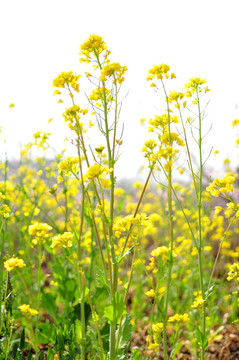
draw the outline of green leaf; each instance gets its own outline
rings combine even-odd
[[[75,322],[75,336],[76,342],[80,342],[82,338],[81,322],[81,321],[77,319]]]
[[[56,337],[58,348],[59,351],[63,351],[64,349],[64,341],[63,336],[60,328],[59,330],[58,328]]]
[[[127,314],[122,323],[120,335],[120,338],[118,347],[121,349],[125,347],[128,343],[131,337],[132,329],[132,323],[131,325],[129,314],[128,316]],[[118,336],[118,329],[116,333],[116,339]]]
[[[108,305],[110,306],[105,307],[104,312],[104,316],[111,322],[113,322],[114,319],[112,318],[114,317],[113,314],[113,305]]]
[[[175,356],[179,353],[180,350],[183,345],[183,342],[179,342],[181,343],[176,344],[174,348],[173,348],[171,353],[170,356],[169,360],[173,360]]]
[[[54,329],[51,323],[45,322],[44,323],[40,323],[38,327],[38,342],[41,343],[45,343],[54,342],[55,340],[55,334]]]
[[[58,312],[59,310],[56,304],[56,296],[54,296],[50,293],[43,293],[41,301],[41,305],[43,309],[47,311],[49,315],[51,315],[55,321],[58,321],[59,317],[59,313]]]
[[[38,359],[39,360],[44,360],[44,351],[41,351],[39,356]]]
[[[104,273],[100,268],[96,267],[96,282],[99,284],[103,285],[103,287],[105,287],[105,290],[106,288],[109,294],[109,286]]]
[[[23,351],[24,351],[25,345],[25,331],[24,327],[21,334],[20,343],[20,350]]]
[[[33,356],[31,352],[32,351],[29,351],[27,360],[33,360]]]
[[[12,359],[15,359],[16,357],[17,352],[18,348],[18,344],[19,346],[18,342],[15,342],[12,349],[12,354],[11,352]]]
[[[48,348],[47,359],[48,360],[54,360],[54,354],[51,348]]]
[[[208,345],[208,341],[205,335],[203,335],[203,334],[199,328],[198,327],[197,325],[196,328],[196,338],[200,345],[204,350],[206,349]]]
[[[115,324],[119,323],[121,316],[125,315],[127,314],[126,309],[126,307],[124,303],[123,298],[119,293],[116,293],[114,299],[113,304],[112,304],[104,309],[104,316],[111,322]]]
[[[142,357],[139,349],[136,349],[132,351],[132,354],[130,359],[133,360],[142,360]]]
[[[117,258],[117,263],[119,264],[122,260],[123,258],[131,254],[133,251],[135,247],[136,246],[133,246],[129,249],[122,255]]]

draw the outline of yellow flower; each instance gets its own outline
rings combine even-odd
[[[149,297],[153,297],[151,298],[155,297],[155,291],[152,289],[148,290],[150,291],[145,292],[145,295]]]
[[[80,62],[85,62],[89,63],[92,55],[93,55],[93,57],[99,56],[103,51],[107,50],[107,46],[105,42],[101,36],[93,34],[94,35],[90,35],[88,39],[80,46],[80,54],[79,52],[80,58]]]
[[[196,92],[197,88],[200,91],[202,85],[207,82],[205,79],[202,79],[198,77],[194,77],[190,79],[189,80],[185,85],[184,88],[189,90],[186,92],[186,96],[190,97],[191,95],[192,97],[192,93]],[[205,87],[204,91],[206,92],[209,91],[208,87]]]
[[[169,317],[168,322],[181,322],[185,323],[189,321],[190,319],[189,320],[189,315],[186,313],[182,315],[176,314],[173,316]]]
[[[37,315],[39,312],[37,310],[30,308],[30,305],[24,304],[18,307],[23,314],[27,314],[33,316]]]
[[[238,125],[239,125],[239,119],[234,119],[232,123],[232,127],[234,127]]]
[[[230,264],[228,275],[227,280],[230,281],[234,279],[238,280],[239,282],[239,263],[235,263],[231,265]]]
[[[35,237],[32,241],[34,245],[37,245],[39,241],[45,242],[45,239],[49,237],[50,235],[48,232],[52,230],[52,227],[49,225],[45,223],[43,223],[35,222],[34,224],[29,226],[29,231],[28,229],[29,235],[35,236]]]
[[[160,333],[162,331],[163,327],[163,323],[161,321],[160,323],[154,324],[152,326],[152,330],[155,332]]]
[[[154,350],[159,349],[159,344],[155,343],[151,343],[150,345],[149,343],[148,349],[150,350]]]
[[[201,294],[199,294],[195,299],[192,305],[190,306],[194,309],[197,309],[202,307],[205,302],[204,298],[203,300]]]
[[[63,72],[56,77],[53,81],[53,86],[59,88],[68,88],[69,86],[77,92],[79,92],[79,82],[78,84],[79,78],[82,76],[78,75],[75,74],[71,71],[67,72]]]
[[[58,248],[62,247],[67,248],[72,247],[72,244],[73,234],[69,232],[64,232],[63,234],[59,234],[53,237],[52,239],[52,243],[50,247],[53,248],[57,247]]]
[[[118,63],[115,62],[115,63],[108,64],[106,65],[102,68],[100,80],[103,81],[105,81],[112,76],[114,80],[113,81],[114,85],[115,84],[118,82],[120,84],[125,80],[124,75],[127,70],[127,68],[126,66],[122,66]]]
[[[77,174],[79,169],[79,158],[77,157],[68,157],[63,160],[59,162],[58,167],[58,171],[60,175],[65,175],[69,176],[73,174]],[[61,180],[60,178],[59,180]]]
[[[233,191],[233,185],[231,185],[235,182],[237,174],[227,173],[225,177],[221,179],[216,178],[206,189],[212,196],[219,197],[221,193],[222,194],[226,194]]]
[[[159,79],[163,79],[164,76],[167,80],[169,77],[170,66],[163,63],[164,64],[158,65],[154,65],[154,67],[148,71],[149,76],[145,79],[148,81],[150,81],[154,79],[154,78]],[[174,76],[170,78],[175,78],[175,74],[172,75]]]
[[[22,267],[26,266],[23,260],[16,257],[13,257],[9,259],[4,262],[4,266],[7,271],[11,271],[12,270],[16,267],[22,268]]]
[[[105,166],[99,164],[95,164],[91,166],[90,166],[87,171],[84,177],[85,182],[86,181],[90,181],[96,178],[100,181],[101,185],[106,188],[110,188],[111,186],[111,180],[107,179],[109,180],[104,179],[108,173],[112,172],[112,169],[109,169],[108,166],[105,165]]]
[[[1,205],[0,206],[0,215],[1,215],[5,218],[9,217],[9,215],[11,211],[11,210],[8,205],[4,204],[3,204]]]

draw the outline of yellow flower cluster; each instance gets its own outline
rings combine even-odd
[[[169,248],[165,246],[160,246],[162,247],[158,247],[151,252],[151,256],[157,257],[167,255],[170,250]]]
[[[152,324],[152,330],[155,332],[160,333],[162,331],[163,327],[163,323],[161,321],[160,323]]]
[[[148,132],[152,132],[166,129],[168,125],[168,114],[163,114],[161,115],[155,115],[155,118],[149,119],[149,122],[148,122],[150,126],[148,128]],[[179,121],[177,116],[176,115],[174,116],[170,116],[170,123],[178,123]]]
[[[0,216],[1,214],[4,218],[8,218],[11,211],[11,210],[8,205],[4,204],[0,205]]]
[[[78,121],[82,118],[81,117],[80,115],[85,115],[88,113],[88,109],[82,109],[77,105],[75,105],[71,107],[66,109],[65,111],[62,115],[65,121],[71,130],[78,130],[79,133],[80,128],[83,124]]]
[[[168,254],[170,253],[170,249],[169,248],[165,246],[160,246],[162,247],[158,247],[151,252],[151,255],[150,262],[147,268],[149,269],[147,270],[153,270],[156,264],[155,263],[155,258],[160,257],[162,257],[163,262],[167,262],[168,258]],[[173,253],[173,257],[175,257],[177,256],[176,253]]]
[[[181,322],[185,323],[189,321],[190,319],[189,320],[189,315],[186,313],[182,315],[178,314],[174,314],[176,315],[169,317],[168,322],[172,323],[177,322]]]
[[[80,46],[80,53],[79,51],[80,58],[80,62],[85,62],[89,63],[91,59],[91,57],[92,53],[94,57],[98,56],[105,50],[107,50],[107,46],[105,42],[101,36],[93,34],[94,35],[90,35],[88,39]],[[110,52],[108,51],[107,53],[109,54]]]
[[[119,63],[115,62],[114,63],[108,64],[103,67],[101,73],[100,80],[104,82],[109,78],[112,76],[114,80],[113,81],[114,85],[115,84],[118,82],[120,84],[125,80],[124,75],[127,70],[127,67],[125,66],[121,66]]]
[[[201,291],[199,291],[196,295],[196,297],[192,305],[190,306],[194,309],[198,309],[202,307],[205,302],[205,301],[206,300],[202,299]]]
[[[233,185],[231,185],[235,182],[237,174],[227,173],[225,177],[221,179],[216,178],[206,189],[212,196],[218,197],[223,194],[225,195],[228,193],[233,191]]]
[[[129,215],[123,218],[116,219],[113,226],[113,231],[115,232],[115,236],[119,239],[122,235],[127,233],[132,225],[139,227],[143,226],[144,227],[150,227],[151,223],[148,218],[146,214],[142,213],[144,214],[137,214],[136,217],[133,217],[133,215]]]
[[[185,94],[181,92],[171,91],[170,90],[168,97],[168,102],[170,103],[174,103],[175,107],[178,109],[182,108],[181,107],[181,103],[180,105],[181,100],[183,100]],[[186,106],[186,102],[185,100],[182,104],[183,108],[187,107]]]
[[[107,98],[105,99],[107,103],[111,102],[113,99],[112,94],[111,96],[111,91],[105,87],[99,87],[97,88],[92,90],[91,94],[89,96],[89,100],[94,101],[99,101],[99,99],[102,103],[104,100],[104,96]],[[100,107],[103,105],[100,103],[96,103],[97,106]]]
[[[73,235],[71,232],[64,232],[63,234],[59,234],[53,237],[52,239],[52,243],[50,247],[53,248],[60,248],[62,247],[67,248],[72,247],[72,243]]]
[[[91,166],[90,166],[84,176],[84,181],[91,181],[96,178],[100,181],[101,185],[105,188],[110,188],[111,186],[111,182],[109,179],[105,179],[106,175],[113,171],[111,170],[113,169],[109,169],[108,166],[105,165],[105,166],[99,164],[95,164]]]
[[[159,351],[160,347],[160,344],[159,346],[161,339],[161,333],[163,329],[163,324],[161,321],[160,323],[154,324],[152,324],[153,336],[153,343],[150,336],[148,339],[149,343],[148,349],[151,350],[155,350]]]
[[[77,92],[79,92],[79,84],[78,82],[81,76],[82,75],[77,75],[75,74],[71,71],[67,72],[63,72],[56,77],[53,81],[52,85],[55,87],[60,88],[67,88],[71,87],[73,89]],[[59,94],[61,92],[57,91],[59,92],[55,92],[55,94]]]
[[[238,125],[239,125],[239,119],[234,119],[232,123],[232,127],[234,127]]]
[[[39,312],[37,310],[30,308],[30,305],[24,304],[18,307],[23,314],[25,314],[33,316],[37,315]]]
[[[145,292],[145,294],[147,297],[151,297],[154,298],[155,296],[155,291],[152,289],[148,290],[150,291]]]
[[[69,176],[73,174],[77,174],[79,170],[79,158],[77,157],[68,157],[58,163],[58,171],[61,176],[64,175]]]
[[[164,64],[158,65],[154,65],[154,67],[148,71],[149,76],[145,79],[148,81],[152,81],[155,77],[156,79],[160,79],[162,80],[164,78],[169,79],[167,78],[171,77],[171,79],[176,78],[175,74],[173,73],[172,72],[170,76],[169,70],[170,72],[170,66],[163,63]],[[155,86],[156,85],[152,83],[151,86]]]
[[[46,149],[48,146],[47,142],[49,138],[49,137],[51,134],[49,133],[37,131],[33,136],[35,140],[34,141],[34,145],[36,145],[39,150],[39,148]]]
[[[32,225],[30,225],[28,230],[29,234],[30,235],[35,237],[32,241],[33,244],[36,245],[40,242],[42,242],[44,243],[46,239],[50,237],[49,231],[53,230],[51,229],[53,228],[49,225],[45,223],[42,223],[36,222]]]
[[[170,138],[172,143],[175,142],[180,146],[185,146],[185,144],[183,140],[181,139],[177,133],[171,132],[170,134]],[[163,144],[168,145],[169,143],[169,135],[168,131],[165,131],[163,135],[160,138],[160,139]]]
[[[235,263],[231,265],[230,264],[228,275],[227,280],[230,281],[234,279],[238,281],[239,281],[239,263]]]
[[[205,93],[211,90],[206,86],[203,90],[201,86],[207,82],[205,79],[202,79],[198,77],[195,77],[190,79],[189,80],[185,85],[184,87],[186,90],[186,96],[188,97],[190,97],[197,91],[201,92],[200,93],[204,90]]]
[[[4,266],[7,271],[10,271],[17,267],[21,268],[25,266],[26,266],[23,260],[16,257],[13,257],[9,259],[4,262]]]

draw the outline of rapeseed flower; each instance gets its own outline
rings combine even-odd
[[[192,305],[190,306],[194,309],[197,309],[202,307],[206,300],[202,298],[201,291],[200,291],[196,293],[195,294],[197,295]]]
[[[45,242],[45,239],[49,238],[50,234],[49,233],[52,229],[53,228],[49,225],[45,223],[43,223],[35,222],[34,224],[29,226],[29,231],[28,229],[29,234],[35,237],[32,241],[33,244],[36,245],[40,242]]]
[[[23,314],[34,316],[38,314],[39,312],[37,310],[30,308],[30,305],[24,304],[22,305],[21,305],[18,307]]]
[[[239,263],[235,263],[231,265],[230,264],[227,280],[229,281],[234,280],[234,279],[239,281]]]
[[[1,214],[4,218],[8,218],[11,212],[11,210],[9,206],[5,204],[1,204],[3,205],[0,205],[0,216]]]
[[[93,165],[89,167],[85,175],[84,176],[84,181],[91,181],[96,178],[97,179],[100,181],[101,185],[105,188],[110,188],[111,186],[111,180],[109,179],[105,179],[106,175],[113,171],[111,170],[113,169],[109,169],[108,166],[104,165],[105,166],[96,163],[96,164]]]
[[[164,78],[168,79],[170,75],[169,70],[170,72],[170,66],[163,63],[164,64],[158,65],[154,65],[154,67],[148,71],[149,76],[145,79],[148,81],[152,81],[155,77],[156,79],[160,79],[162,80]],[[176,78],[175,74],[173,73],[171,73],[171,79]]]
[[[152,289],[148,290],[150,291],[145,292],[145,295],[149,297],[153,297],[152,298],[156,296],[154,295],[156,295],[154,290]]]
[[[231,185],[235,182],[237,174],[227,173],[225,177],[221,179],[216,178],[206,189],[212,196],[218,197],[221,195],[225,195],[233,191],[233,185]]]
[[[174,323],[175,322],[181,322],[185,323],[189,321],[190,319],[189,320],[189,315],[186,313],[182,315],[178,314],[174,314],[176,315],[169,317],[168,322]]]
[[[67,72],[63,72],[56,77],[53,81],[53,86],[59,88],[67,88],[71,87],[73,89],[77,92],[79,92],[79,84],[78,82],[81,76],[82,75],[77,75],[75,74],[71,71]]]
[[[125,66],[121,66],[119,63],[115,62],[114,63],[108,64],[103,67],[101,73],[100,80],[104,82],[108,79],[107,78],[113,77],[114,80],[113,81],[114,84],[118,83],[120,84],[125,80],[124,75],[127,70],[127,67]]]
[[[72,244],[73,234],[69,232],[64,232],[66,233],[55,235],[52,239],[52,243],[50,247],[53,248],[62,248],[60,247],[67,248],[72,247]]]
[[[77,157],[68,157],[63,160],[59,162],[58,167],[58,171],[61,176],[64,175],[69,176],[73,174],[77,174],[79,170],[79,158]]]
[[[4,266],[6,270],[10,272],[12,270],[17,267],[21,268],[27,265],[25,264],[23,259],[19,259],[18,257],[13,257],[9,259],[4,262]]]
[[[92,58],[93,54],[93,57],[97,57],[103,52],[107,50],[107,46],[105,42],[101,36],[93,34],[94,35],[90,35],[88,39],[80,46],[80,54],[79,52],[80,58],[80,62],[85,62],[89,63]],[[109,53],[111,52],[107,51],[107,55],[111,54]]]

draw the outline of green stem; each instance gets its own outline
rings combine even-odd
[[[203,188],[202,183],[203,175],[203,171],[202,148],[202,120],[199,99],[198,87],[196,91],[197,97],[198,110],[199,124],[199,138],[198,142],[199,150],[199,159],[200,163],[199,180],[198,203],[198,260],[199,278],[201,294],[203,300],[205,300],[204,286],[203,277],[203,273],[202,250],[202,241],[203,243],[202,236],[202,196]],[[202,308],[202,325],[201,323],[202,331],[202,337],[204,342],[205,337],[206,327],[206,305],[204,301]],[[200,360],[204,360],[205,352],[204,344],[201,344],[201,351]]]
[[[135,218],[138,212],[143,198],[147,187],[152,173],[153,172],[154,164],[153,164],[150,169],[149,173],[143,188],[137,205],[134,213],[133,218]],[[123,245],[120,255],[120,257],[123,256],[124,253],[131,233],[132,227],[133,229],[133,225],[132,222],[127,233],[124,244]]]
[[[3,309],[1,309],[2,317],[1,315],[0,331],[0,336],[1,334],[3,324],[4,316],[4,315],[6,304],[7,291],[8,287],[8,282],[9,274],[7,270],[6,283],[5,290],[4,292],[3,305],[2,304]]]
[[[115,356],[115,334],[116,330],[115,317],[116,308],[115,310],[115,295],[117,291],[118,285],[118,266],[115,251],[113,237],[113,230],[112,232],[114,217],[114,186],[115,188],[114,179],[114,170],[115,160],[114,156],[115,150],[116,132],[117,114],[115,115],[114,126],[114,133],[113,140],[114,142],[111,149],[109,133],[110,133],[109,128],[108,119],[107,98],[105,90],[105,83],[106,82],[102,81],[103,93],[103,105],[105,125],[105,136],[107,145],[108,157],[108,163],[110,168],[112,168],[112,172],[110,174],[111,185],[110,192],[110,212],[109,235],[109,241],[112,261],[113,269],[113,286],[111,290],[111,303],[113,306],[113,321],[110,325],[110,347],[109,351],[110,355],[110,360],[114,360]],[[102,67],[100,62],[98,52],[95,52],[96,60],[101,71]],[[117,85],[116,87],[116,94],[117,92]],[[117,105],[115,110],[117,111]]]
[[[163,336],[163,342],[164,360],[168,360],[167,341],[167,332],[168,310],[170,292],[173,260],[174,241],[173,224],[172,198],[172,157],[170,154],[169,159],[169,164],[170,162],[168,173],[168,209],[169,227],[170,249],[170,255],[168,267],[168,272],[166,290],[164,307]],[[172,149],[172,144],[170,124],[170,114],[169,103],[167,94],[166,89],[162,80],[161,80],[165,95],[167,104],[168,126],[169,145]]]
[[[37,302],[37,309],[38,313],[36,317],[35,337],[35,345],[36,359],[38,359],[38,355],[39,351],[38,346],[38,334],[39,316],[40,307],[41,289],[41,271],[42,253],[42,241],[40,238],[39,242],[39,246],[38,261],[37,280],[38,285]]]
[[[209,284],[208,282],[207,295],[208,295],[209,290],[211,286],[212,280],[215,270],[220,254],[222,246],[223,243],[232,224],[236,217],[236,212],[235,214],[232,218],[227,227],[226,231],[225,231],[222,239],[220,243],[216,258],[214,262],[212,271],[210,277]]]

